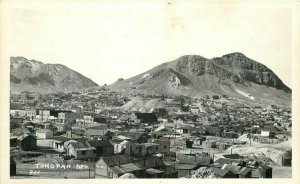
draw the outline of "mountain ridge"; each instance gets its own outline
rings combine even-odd
[[[10,76],[11,92],[18,93],[24,91],[29,91],[42,93],[61,92],[65,92],[78,91],[84,89],[84,88],[97,87],[98,85],[90,79],[64,65],[60,64],[49,64],[34,60],[29,60],[24,57],[17,56],[19,57],[10,57]]]
[[[243,53],[236,52],[217,57],[208,59],[198,55],[188,55],[182,56],[173,61],[161,64],[145,72],[125,80],[115,82],[108,86],[113,90],[129,94],[139,93],[148,94],[186,95],[196,97],[200,96],[217,94],[222,95],[222,94],[231,95],[238,98],[254,99],[263,102],[267,101],[270,104],[272,100],[273,95],[276,102],[277,98],[285,104],[290,104],[290,98],[292,90],[282,82],[282,80],[271,70],[266,66],[245,56]],[[267,97],[268,93],[272,97]],[[283,101],[279,98],[283,97]],[[260,94],[264,93],[261,97]],[[265,100],[261,98],[267,98]]]

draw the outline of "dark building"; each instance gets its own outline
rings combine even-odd
[[[114,153],[114,145],[111,140],[102,140],[98,141],[96,140],[94,141],[89,141],[89,142],[91,146],[96,148],[96,156],[98,157],[102,156],[106,156],[113,155]]]
[[[137,119],[141,122],[139,123],[147,123],[152,124],[157,122],[157,115],[156,117],[155,113],[136,113],[136,115]]]
[[[15,176],[16,174],[16,163],[14,159],[12,158],[14,157],[10,157],[10,176]]]
[[[37,141],[35,137],[31,135],[27,134],[25,134],[19,137],[18,138],[17,144],[20,149],[24,151],[28,151],[36,149],[37,145]]]
[[[285,152],[282,157],[282,166],[291,167],[292,165],[292,150],[288,150],[290,151]]]

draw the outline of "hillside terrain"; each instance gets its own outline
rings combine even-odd
[[[10,57],[10,89],[12,93],[18,93],[23,91],[27,91],[43,93],[60,92],[66,92],[77,91],[88,88],[93,87],[99,86],[94,82],[86,77],[75,71],[63,65],[59,64],[45,64],[41,62],[33,60],[28,60],[23,57]]]
[[[291,89],[284,84],[281,80],[274,72],[264,65],[253,60],[240,53],[232,53],[219,57],[209,59],[196,55],[189,55],[183,56],[171,62],[164,63],[154,68],[129,79],[123,80],[119,80],[109,86],[110,89],[127,94],[136,94],[140,93],[145,94],[155,94],[180,95],[195,97],[201,97],[207,95],[227,95],[235,98],[262,103],[286,106],[290,107],[291,103]]]

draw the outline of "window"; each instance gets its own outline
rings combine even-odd
[[[167,145],[164,145],[164,149],[167,149]]]
[[[155,150],[158,150],[158,146],[155,146]]]
[[[86,155],[86,151],[82,151],[81,154],[82,155]]]

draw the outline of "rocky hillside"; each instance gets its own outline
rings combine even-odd
[[[240,53],[232,53],[223,56],[210,59],[195,55],[188,55],[180,57],[174,61],[165,63],[132,78],[118,81],[109,86],[113,90],[128,93],[158,94],[179,95],[186,95],[196,97],[200,97],[206,95],[212,95],[216,94],[223,95],[227,95],[238,98],[259,102],[271,104],[273,103],[279,105],[290,106],[291,100],[291,89],[282,82],[277,75],[264,65],[253,60]]]
[[[64,65],[56,64],[44,64],[41,62],[33,60],[28,60],[23,57],[10,57],[10,88],[13,93],[17,93],[23,91],[31,91],[43,93],[58,92],[58,91],[63,92],[77,91],[88,88],[98,86],[96,83],[77,72],[72,70]]]

